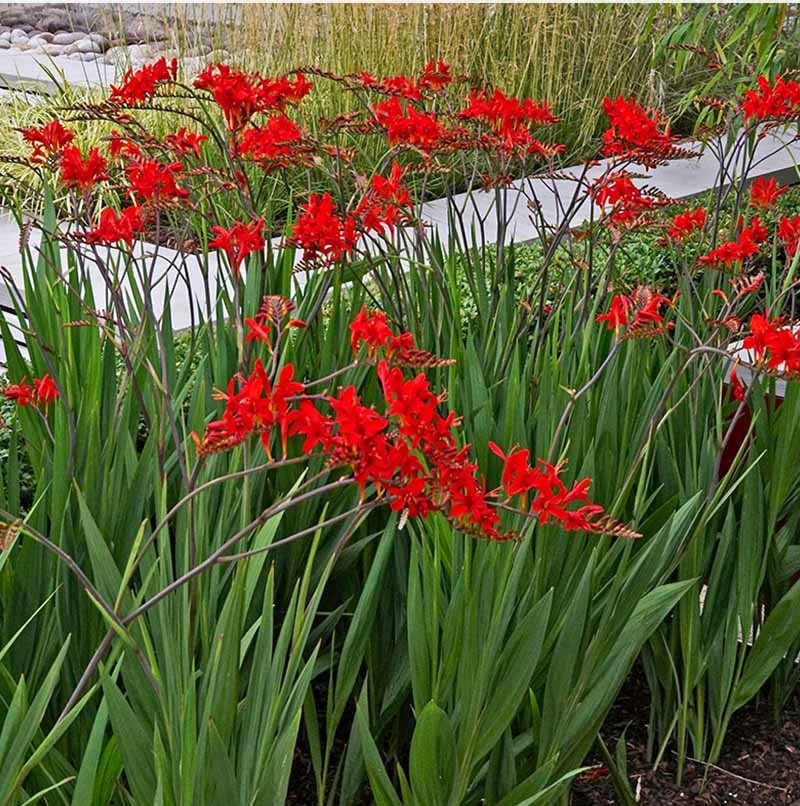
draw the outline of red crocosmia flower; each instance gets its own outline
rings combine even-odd
[[[555,122],[559,119],[551,113],[547,101],[537,102],[527,98],[521,100],[507,96],[498,89],[488,98],[485,90],[473,90],[468,99],[468,104],[457,116],[462,119],[479,121],[488,124],[497,139],[497,147],[507,155],[512,153],[533,154],[545,157],[549,157],[563,150],[564,146],[547,146],[532,135],[529,126],[533,124],[546,124]]]
[[[800,332],[795,328],[781,326],[780,319],[771,320],[766,316],[755,314],[751,317],[750,328],[751,335],[745,338],[743,342],[744,349],[752,349],[759,363],[766,359],[767,367],[771,370],[796,376],[800,373]]]
[[[503,460],[504,466],[502,477],[502,481],[506,494],[510,497],[517,495],[525,496],[537,486],[542,475],[540,470],[530,465],[530,450],[515,447],[506,455],[496,443],[489,441],[488,446],[493,453]]]
[[[126,71],[119,87],[111,86],[110,100],[115,103],[127,105],[135,105],[152,97],[158,84],[163,82],[176,80],[178,63],[176,58],[167,63],[166,57],[161,57],[158,61],[135,70],[131,68]]]
[[[303,383],[294,380],[295,367],[291,364],[287,364],[281,368],[278,378],[272,391],[272,404],[275,415],[275,420],[280,426],[282,448],[284,457],[286,455],[288,432],[290,424],[289,413],[289,400],[302,394],[306,388]]]
[[[441,60],[436,61],[430,60],[423,69],[419,77],[418,84],[421,89],[432,92],[438,92],[451,83],[453,79],[450,66]]]
[[[339,213],[330,194],[326,192],[322,195],[310,194],[308,201],[301,208],[301,212],[293,227],[291,236],[288,240],[289,244],[303,249],[303,260],[314,261],[320,259],[327,263],[340,260],[352,251],[356,244],[358,237],[355,227],[355,221],[352,215],[344,217]]]
[[[14,401],[21,407],[26,407],[35,402],[38,405],[44,405],[45,409],[58,398],[57,387],[49,374],[45,374],[42,378],[34,378],[32,384],[27,383],[24,377],[19,383],[6,386],[2,391],[3,396]]]
[[[122,241],[132,246],[134,237],[143,231],[144,225],[144,217],[142,208],[136,205],[132,205],[122,211],[119,215],[111,208],[101,211],[99,224],[96,228],[85,233],[84,237],[87,243],[113,244]]]
[[[664,203],[664,200],[655,198],[647,195],[633,183],[630,177],[620,173],[613,173],[597,181],[593,194],[597,204],[604,208],[612,207],[611,221],[616,224],[632,224],[640,217],[642,213]]]
[[[768,337],[768,365],[770,369],[797,377],[800,372],[800,339],[795,331],[790,328],[783,328]]]
[[[256,112],[260,111],[260,101],[258,95],[258,88],[261,80],[261,76],[241,72],[223,64],[209,65],[195,78],[194,87],[210,91],[215,101],[221,109],[227,125],[231,131],[236,131],[244,127]]]
[[[183,157],[191,153],[199,158],[201,155],[201,143],[207,140],[208,136],[189,131],[184,127],[177,132],[164,136],[164,143],[179,157]]]
[[[230,228],[226,229],[220,226],[213,226],[212,231],[215,236],[209,243],[209,248],[219,249],[225,252],[234,275],[238,277],[242,263],[249,254],[263,251],[266,242],[262,233],[264,225],[264,219],[256,219],[249,223],[235,222]]]
[[[392,338],[394,334],[388,323],[388,316],[382,311],[370,311],[363,305],[359,312],[349,326],[351,331],[351,345],[353,352],[358,354],[361,343],[367,344],[369,356],[374,357],[378,349],[386,345]]]
[[[377,174],[372,177],[368,189],[355,211],[365,231],[376,231],[382,234],[387,227],[392,232],[397,221],[400,211],[409,208],[412,204],[411,194],[402,181],[404,169],[394,160],[390,174],[387,178]]]
[[[21,407],[27,407],[34,401],[34,386],[27,383],[24,377],[19,383],[7,385],[2,391],[3,396],[14,401]]]
[[[606,96],[603,101],[603,109],[609,119],[610,128],[603,133],[603,153],[607,156],[634,154],[639,151],[656,152],[670,148],[670,133],[659,131],[660,122],[656,113],[649,113],[637,102],[632,98],[626,99],[621,95],[613,100]]]
[[[139,145],[135,143],[116,130],[113,129],[108,139],[109,143],[109,153],[113,160],[121,158],[128,159],[140,159],[142,156],[142,151]]]
[[[755,118],[759,120],[789,118],[800,113],[800,85],[794,80],[785,81],[781,76],[776,78],[773,85],[763,74],[757,80],[757,90],[747,90],[741,106],[746,121]]]
[[[261,81],[259,88],[260,111],[282,111],[289,105],[295,106],[301,103],[304,97],[312,90],[313,86],[302,73],[296,73],[294,81],[285,76],[274,79],[266,78]]]
[[[143,159],[129,165],[126,169],[131,191],[144,202],[157,205],[162,204],[168,204],[185,199],[189,196],[189,191],[176,183],[176,175],[180,175],[185,167],[179,162],[165,164],[153,159]]]
[[[646,286],[635,289],[630,295],[616,295],[612,299],[609,311],[596,317],[597,322],[607,322],[608,330],[618,330],[622,327],[627,327],[624,338],[630,338],[655,335],[663,331],[663,315],[660,308],[664,305],[671,305],[672,301],[656,293]]]
[[[313,163],[313,147],[305,142],[302,130],[296,123],[284,115],[280,114],[270,117],[265,125],[251,127],[245,130],[237,147],[238,153],[259,163],[264,170],[292,167],[310,167]]]
[[[485,485],[477,480],[471,473],[463,472],[449,486],[450,501],[449,516],[464,529],[468,531],[476,529],[491,537],[497,537],[497,526],[499,522],[499,516],[493,507],[488,503]]]
[[[800,242],[800,215],[790,218],[785,216],[781,217],[778,227],[778,236],[783,243],[786,254],[789,259],[792,259],[796,253]]]
[[[241,131],[256,113],[262,112],[283,111],[287,105],[299,103],[312,87],[302,74],[297,74],[294,82],[285,76],[277,79],[267,79],[255,73],[245,73],[222,64],[208,65],[195,79],[194,87],[210,91],[215,101],[221,109],[228,128],[234,132]]]
[[[744,402],[746,395],[745,389],[738,377],[736,366],[734,366],[730,374],[731,391],[735,400]]]
[[[767,316],[763,316],[759,314],[753,314],[751,318],[750,327],[751,335],[745,338],[743,342],[743,347],[748,350],[752,349],[759,358],[764,355],[767,345],[769,336],[776,331],[778,324],[778,320],[771,321]]]
[[[285,457],[290,437],[300,437],[305,455],[320,449],[330,471],[347,468],[352,481],[360,487],[363,501],[369,488],[375,488],[378,499],[406,517],[424,517],[436,510],[449,519],[454,527],[478,537],[501,541],[515,536],[510,532],[501,532],[498,507],[491,502],[500,491],[488,491],[475,463],[470,460],[470,446],[459,447],[455,432],[461,421],[455,412],[442,413],[445,394],[434,394],[424,373],[408,378],[400,366],[391,366],[389,357],[378,360],[376,372],[383,394],[385,410],[364,405],[352,385],[331,396],[306,395],[305,386],[294,379],[294,365],[284,365],[273,384],[259,359],[248,377],[237,375],[229,381],[226,392],[215,392],[215,398],[226,402],[221,418],[209,423],[202,437],[193,434],[200,456],[227,450],[253,436],[259,437],[269,457],[271,434],[278,427]],[[527,513],[543,523],[557,521],[567,530],[577,529],[615,535],[636,536],[633,532],[607,519],[601,506],[588,501],[589,479],[583,479],[568,487],[561,479],[563,468],[540,461],[538,467],[530,467],[529,451],[515,447],[507,455],[493,442],[489,447],[504,461],[503,482],[507,498],[533,496]],[[352,326],[354,350],[366,342],[373,351],[384,350],[388,356],[395,342],[402,351],[414,346],[409,334],[393,335],[384,315],[362,309]],[[266,297],[255,319],[247,321],[255,340],[267,340],[266,322],[279,327],[294,306],[285,297]],[[320,407],[330,407],[331,415],[325,414]],[[637,302],[637,310],[646,306]]]
[[[588,531],[593,528],[592,520],[603,513],[603,507],[589,502],[588,495],[590,479],[583,479],[568,489],[560,477],[562,469],[539,458],[539,467],[530,467],[530,451],[514,447],[507,455],[491,441],[488,448],[503,460],[503,486],[508,497],[522,496],[522,506],[527,508],[527,495],[532,492],[534,496],[529,509],[538,517],[539,523],[544,524],[551,518],[560,522],[566,531],[580,529]],[[577,503],[582,504],[576,509],[568,508]]]
[[[49,374],[45,374],[42,378],[34,378],[33,385],[37,404],[44,405],[46,410],[50,403],[56,401],[59,395],[54,381]]]
[[[288,413],[287,418],[289,423],[288,430],[289,436],[301,435],[305,438],[302,447],[303,453],[310,453],[317,445],[321,445],[326,453],[330,451],[332,444],[331,435],[333,424],[333,419],[322,414],[310,400],[302,400],[297,409]]]
[[[736,241],[725,242],[706,255],[699,257],[698,261],[702,264],[722,264],[729,266],[734,263],[742,261],[758,253],[760,244],[768,238],[768,232],[757,216],[754,216],[749,226],[741,230],[739,237]],[[740,226],[744,222],[740,221]]]
[[[758,177],[753,182],[750,189],[750,199],[749,204],[751,208],[767,210],[775,206],[778,198],[789,189],[789,188],[780,186],[774,178],[767,180],[763,177]]]
[[[609,311],[596,317],[596,322],[607,322],[607,329],[614,330],[628,325],[628,312],[631,306],[629,298],[624,295],[615,295],[612,299]]]
[[[414,78],[402,75],[397,76],[382,78],[379,84],[380,89],[386,93],[402,97],[409,100],[421,100],[422,96],[420,89],[415,82]]]
[[[271,332],[269,327],[263,319],[246,318],[244,321],[248,329],[248,332],[245,338],[245,344],[249,343],[253,341],[260,341],[271,347]]]
[[[529,98],[519,99],[507,96],[497,88],[492,95],[487,97],[485,90],[473,90],[468,99],[468,105],[458,114],[461,119],[476,119],[489,124],[496,133],[502,136],[507,132],[515,129],[521,124],[539,123],[544,124],[557,122],[558,118],[550,111],[548,101],[537,102]]]
[[[60,121],[54,120],[39,128],[34,127],[21,130],[23,139],[33,146],[29,161],[33,164],[46,164],[50,157],[60,154],[66,146],[74,141],[74,133],[62,125]]]
[[[396,512],[405,511],[410,518],[422,517],[424,520],[430,512],[436,510],[428,491],[428,482],[424,477],[418,476],[412,478],[403,485],[387,485],[386,490],[390,497],[390,508]]]
[[[384,177],[379,174],[373,175],[370,184],[370,193],[376,198],[383,202],[387,202],[399,207],[411,206],[412,201],[411,194],[402,181],[404,169],[394,160],[389,177]]]
[[[689,210],[675,215],[672,222],[672,226],[668,230],[668,234],[673,240],[680,241],[684,240],[688,235],[697,230],[701,230],[705,224],[707,216],[706,212],[702,207],[698,207],[693,210]]]
[[[266,452],[270,456],[270,438],[273,427],[279,424],[285,454],[285,445],[292,419],[290,400],[303,392],[305,386],[293,379],[294,367],[288,363],[281,369],[278,380],[273,388],[260,359],[255,362],[253,370],[248,378],[236,377],[229,382],[227,392],[217,394],[217,398],[226,400],[225,411],[222,418],[208,425],[202,439],[195,437],[200,455],[206,455],[228,449],[241,443],[251,435],[258,435]]]
[[[85,160],[77,146],[69,145],[62,149],[60,157],[61,181],[69,187],[77,188],[84,192],[91,191],[92,187],[100,181],[108,179],[108,175],[106,172],[107,162],[96,148],[91,148]]]
[[[421,112],[409,104],[404,105],[398,97],[394,97],[374,105],[373,110],[376,120],[386,131],[389,145],[406,145],[417,148],[423,152],[428,153],[442,143],[447,131],[434,114]]]

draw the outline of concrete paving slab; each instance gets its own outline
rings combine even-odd
[[[67,85],[86,89],[110,85],[115,79],[115,68],[99,60],[89,61],[75,60],[63,57],[49,57],[48,55],[15,51],[10,49],[0,51],[0,86],[9,89],[28,89],[50,94]]]

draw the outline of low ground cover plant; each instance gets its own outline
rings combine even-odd
[[[638,658],[651,691],[650,738],[653,761],[676,749],[678,777],[687,755],[715,761],[736,710],[760,695],[778,712],[796,687],[800,644],[797,521],[798,336],[794,319],[799,224],[775,180],[751,180],[763,132],[797,125],[800,85],[789,79],[763,80],[743,96],[707,101],[728,111],[728,125],[701,133],[734,181],[679,209],[640,176],[655,165],[694,153],[657,115],[624,95],[603,100],[607,122],[595,165],[561,171],[562,145],[548,135],[560,112],[548,103],[457,80],[448,64],[432,61],[414,76],[297,72],[272,78],[213,63],[188,82],[166,58],[126,75],[103,102],[69,110],[114,126],[103,146],[86,146],[62,120],[42,120],[22,131],[43,189],[40,219],[23,218],[23,278],[6,278],[16,312],[0,317],[6,364],[3,418],[16,420],[0,484],[0,803],[279,804],[300,789],[322,804],[540,804],[565,802],[622,684]],[[453,203],[447,243],[427,229],[417,203],[431,177],[446,172],[461,160],[493,194],[493,228]],[[573,190],[555,223],[546,216],[534,182],[522,188],[539,238],[534,266],[520,277],[517,248],[507,244],[511,168],[533,166],[539,179],[568,181]],[[326,81],[352,92],[360,110],[326,122],[312,137],[296,111]],[[309,189],[285,222],[266,217],[267,185],[283,182],[288,171],[309,176]],[[617,258],[638,241],[665,258],[664,282],[621,272]],[[365,176],[342,141],[347,131],[373,138],[384,151],[379,170]],[[186,124],[156,136],[140,119],[162,109]],[[176,333],[177,299],[189,310],[191,327]],[[298,781],[294,759],[302,753],[313,781]],[[103,204],[102,186],[113,186],[118,207]],[[732,442],[747,413],[751,415],[740,444]],[[33,476],[22,495],[22,463]]]

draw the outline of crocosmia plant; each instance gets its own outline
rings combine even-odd
[[[795,690],[800,639],[797,527],[800,330],[796,321],[798,214],[791,189],[759,170],[761,148],[797,135],[800,87],[792,78],[762,78],[738,97],[702,100],[724,123],[679,136],[666,116],[625,95],[597,99],[607,122],[585,164],[569,167],[556,135],[566,118],[555,99],[514,97],[434,59],[411,75],[336,74],[310,67],[271,77],[219,63],[187,76],[177,61],[164,58],[125,73],[102,99],[70,101],[19,132],[37,205],[19,211],[21,270],[0,276],[11,302],[0,313],[6,368],[0,391],[13,430],[0,480],[0,802],[11,804],[239,804],[307,802],[417,806],[561,804],[598,753],[621,791],[625,766],[595,740],[634,664],[649,690],[649,750],[656,763],[673,747],[678,779],[689,756],[716,763],[733,714],[766,690],[778,712]],[[704,155],[727,181],[688,202],[659,191],[656,170]],[[315,94],[335,91],[349,102],[330,120],[308,113]],[[536,244],[513,243],[523,220]]]

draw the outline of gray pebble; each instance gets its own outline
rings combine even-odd
[[[50,43],[43,45],[43,50],[47,55],[54,56],[61,56],[64,52],[64,46]]]
[[[95,51],[88,51],[77,54],[81,60],[87,62],[94,61],[101,57],[101,54]]]
[[[0,50],[3,50],[11,48],[11,44],[10,41],[6,40],[0,40]]]

